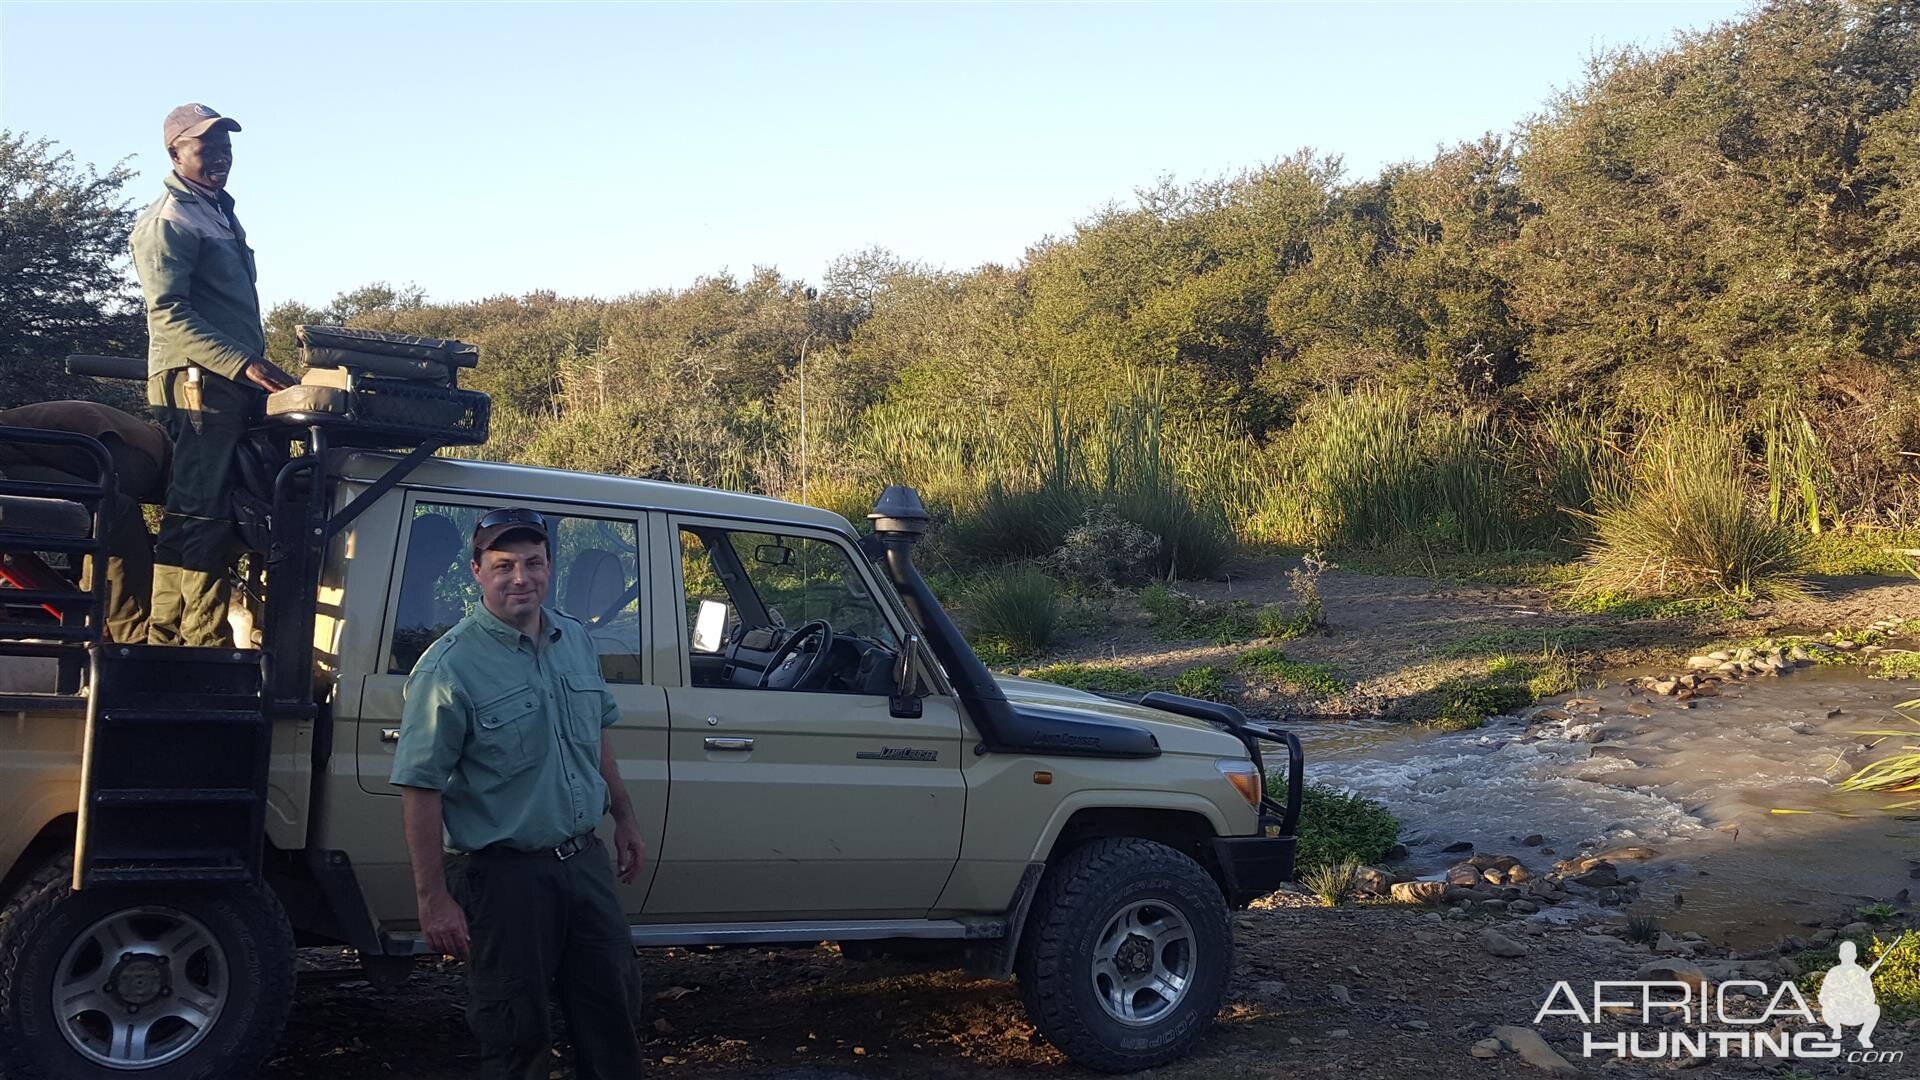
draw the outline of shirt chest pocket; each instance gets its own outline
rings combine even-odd
[[[476,760],[500,775],[513,775],[535,764],[541,743],[537,732],[539,695],[529,686],[523,685],[476,705],[472,752]]]
[[[603,681],[589,674],[569,673],[564,676],[570,728],[575,739],[597,747],[602,726],[601,720],[610,704],[610,695]]]

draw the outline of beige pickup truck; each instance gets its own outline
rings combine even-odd
[[[533,506],[555,522],[554,605],[587,622],[623,716],[611,732],[649,857],[624,897],[636,947],[839,942],[850,956],[904,941],[947,944],[954,963],[1017,982],[1036,1027],[1075,1061],[1110,1072],[1148,1068],[1182,1055],[1213,1018],[1230,975],[1233,947],[1228,913],[1290,877],[1301,776],[1298,742],[1221,705],[1157,694],[1132,703],[987,672],[912,565],[928,517],[910,489],[888,488],[863,531],[831,512],[753,495],[432,455],[441,446],[485,440],[485,396],[396,420],[358,395],[394,396],[399,388],[343,385],[346,396],[273,401],[262,430],[306,450],[288,459],[272,490],[271,543],[248,578],[257,647],[231,651],[118,645],[98,640],[99,594],[79,587],[0,590],[0,1070],[9,1080],[252,1077],[280,1036],[293,996],[298,945],[354,946],[372,978],[401,979],[422,946],[391,766],[407,672],[424,649],[478,601],[465,542],[479,513],[502,504]],[[96,483],[46,486],[0,479],[0,553],[74,571],[99,554],[110,469]],[[1287,798],[1269,798],[1263,748],[1285,747]],[[0,428],[0,440],[50,436]]]

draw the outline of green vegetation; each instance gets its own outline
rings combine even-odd
[[[1235,666],[1238,670],[1263,676],[1298,688],[1319,696],[1333,696],[1350,689],[1349,684],[1342,679],[1330,664],[1293,661],[1287,658],[1282,650],[1276,647],[1264,646],[1249,650],[1237,659]]]
[[[1016,567],[999,573],[985,575],[972,584],[964,594],[962,607],[977,637],[988,643],[1000,643],[1014,656],[1037,654],[1049,644],[1060,622],[1061,614],[1057,583],[1045,574],[1029,567]]]
[[[1572,552],[1592,553],[1588,595],[1610,605],[1670,596],[1757,597],[1790,591],[1798,573],[1904,570],[1876,539],[1920,524],[1920,486],[1908,461],[1920,433],[1920,101],[1911,92],[1920,43],[1903,8],[1864,0],[1763,0],[1743,16],[1654,49],[1607,51],[1512,137],[1488,136],[1365,175],[1347,175],[1335,155],[1306,150],[1227,177],[1155,184],[1032,246],[1018,262],[948,273],[874,250],[847,255],[810,283],[769,268],[608,300],[541,293],[432,304],[418,290],[373,283],[316,306],[289,301],[267,314],[269,358],[295,365],[294,325],[322,321],[473,341],[484,359],[462,383],[493,395],[492,443],[468,454],[799,497],[856,518],[886,482],[914,484],[937,519],[925,565],[963,572],[1052,557],[1100,506],[1150,536],[1155,579],[1208,579],[1245,549],[1335,550],[1350,567],[1393,566],[1470,580],[1562,581]],[[105,390],[56,371],[66,352],[139,353],[142,337],[123,269],[131,171],[80,169],[44,141],[6,131],[0,150],[0,232],[10,242],[0,292],[0,404]],[[1285,636],[1315,622],[1306,598],[1241,635]],[[1096,543],[1077,564],[1106,562]]]
[[[1888,652],[1877,655],[1873,658],[1875,668],[1878,674],[1884,677],[1906,679],[1920,678],[1920,652],[1900,650]]]
[[[1309,867],[1300,876],[1300,883],[1326,906],[1337,907],[1353,895],[1356,885],[1356,877],[1361,864],[1353,860],[1343,860],[1335,862],[1322,862]]]
[[[1622,619],[1717,620],[1735,620],[1747,617],[1751,607],[1746,600],[1723,594],[1719,595],[1673,598],[1633,597],[1609,590],[1574,591],[1561,602],[1565,608],[1578,613],[1608,615]]]
[[[1406,709],[1411,718],[1441,731],[1461,731],[1479,727],[1487,716],[1507,713],[1544,698],[1574,691],[1578,682],[1572,664],[1563,653],[1550,649],[1531,659],[1505,655],[1494,656],[1482,671],[1448,678],[1415,698]]]
[[[1902,743],[1904,752],[1871,763],[1837,785],[1839,790],[1888,792],[1907,795],[1920,794],[1920,745]],[[1911,727],[1860,731],[1855,734],[1874,737],[1877,745],[1879,740],[1890,739],[1904,740],[1920,738],[1920,721],[1907,714],[1907,710],[1920,706],[1920,700],[1899,703],[1895,708]],[[1913,798],[1886,806],[1890,810],[1912,809],[1920,806],[1920,798]]]
[[[1400,824],[1381,803],[1323,785],[1311,784],[1305,787],[1296,865],[1302,876],[1317,867],[1349,861],[1369,865],[1382,859],[1397,840]],[[1284,773],[1275,771],[1268,775],[1268,795],[1283,802],[1286,796]]]
[[[1883,1021],[1903,1022],[1920,1016],[1920,934],[1904,936],[1895,932],[1884,938],[1878,933],[1858,941],[1857,963],[1866,968],[1881,962],[1872,979],[1877,1002],[1883,1011]],[[1792,958],[1806,974],[1797,980],[1798,987],[1810,1002],[1816,1000],[1820,984],[1827,970],[1837,963],[1839,944],[1834,943],[1797,954]]]
[[[1639,445],[1632,481],[1623,490],[1600,499],[1588,517],[1594,529],[1581,591],[1633,597],[1716,594],[1742,600],[1759,596],[1796,594],[1804,547],[1802,536],[1791,526],[1770,518],[1751,502],[1745,480],[1746,455],[1737,430],[1717,404],[1695,405],[1655,428]]]
[[[1663,929],[1662,921],[1658,915],[1647,912],[1629,913],[1626,925],[1627,940],[1638,944],[1652,945],[1656,943]]]
[[[1837,576],[1870,575],[1914,577],[1917,571],[1912,557],[1901,553],[1899,549],[1920,549],[1920,535],[1908,530],[1876,530],[1854,529],[1845,531],[1829,530],[1812,539],[1806,549],[1806,570],[1813,574]]]
[[[1062,686],[1092,692],[1131,695],[1143,694],[1158,689],[1167,689],[1163,681],[1115,666],[1072,663],[1060,663],[1020,672],[1025,677]]]
[[[1210,665],[1190,668],[1182,672],[1172,680],[1168,687],[1172,692],[1180,695],[1214,701],[1227,702],[1232,698],[1218,669]]]
[[[1578,624],[1550,629],[1527,629],[1506,627],[1490,630],[1446,644],[1436,649],[1433,654],[1437,659],[1467,659],[1486,658],[1529,650],[1540,652],[1572,652],[1604,646],[1619,633],[1612,626]]]

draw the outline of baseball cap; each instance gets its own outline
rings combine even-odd
[[[181,137],[197,137],[217,127],[237,133],[242,127],[235,121],[200,103],[189,103],[175,108],[168,113],[164,123],[165,146],[171,147]]]
[[[476,553],[489,549],[507,535],[518,532],[530,532],[551,548],[550,532],[546,519],[539,512],[525,508],[499,508],[484,514],[476,523],[472,538],[472,546]]]

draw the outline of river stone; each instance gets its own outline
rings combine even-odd
[[[1448,868],[1445,872],[1444,879],[1445,884],[1452,886],[1472,887],[1481,883],[1480,872],[1474,867],[1467,863],[1460,863]]]
[[[1432,904],[1440,901],[1444,896],[1447,886],[1445,882],[1436,881],[1397,882],[1390,887],[1391,899],[1404,903],[1419,904]]]
[[[1383,870],[1370,866],[1361,866],[1355,872],[1352,879],[1355,892],[1361,896],[1389,896],[1394,877]]]
[[[1656,680],[1648,684],[1648,689],[1657,694],[1664,695],[1673,695],[1679,687],[1678,680],[1669,678]]]
[[[1502,1045],[1498,1039],[1486,1039],[1475,1043],[1470,1049],[1470,1054],[1476,1058],[1485,1059],[1496,1058],[1502,1049]]]
[[[1610,862],[1600,861],[1584,872],[1568,878],[1570,882],[1592,888],[1606,889],[1618,886],[1620,882],[1617,870]]]
[[[1706,655],[1694,655],[1687,660],[1687,665],[1690,669],[1699,670],[1709,670],[1716,666],[1720,661]]]
[[[1578,1070],[1549,1046],[1538,1033],[1529,1028],[1512,1026],[1501,1026],[1494,1029],[1493,1034],[1498,1041],[1508,1049],[1516,1053],[1529,1064],[1552,1075],[1559,1076],[1578,1076]]]
[[[1531,900],[1523,899],[1518,899],[1508,902],[1507,910],[1511,913],[1525,915],[1537,913],[1540,909],[1539,905]]]
[[[1486,952],[1497,957],[1506,958],[1517,958],[1527,955],[1530,950],[1527,945],[1513,940],[1493,930],[1483,930],[1479,937],[1480,944]]]
[[[1516,865],[1505,871],[1507,884],[1525,884],[1533,879],[1533,875],[1525,866]]]
[[[1441,849],[1443,853],[1450,854],[1457,853],[1470,852],[1474,850],[1474,846],[1471,842],[1465,841],[1457,841]]]
[[[1523,846],[1533,847],[1537,847],[1543,844],[1545,841],[1544,835],[1535,833],[1536,834],[1530,834],[1521,841]]]
[[[1732,659],[1732,653],[1717,650],[1706,654],[1709,658],[1719,662],[1723,662]]]
[[[1350,1007],[1354,1004],[1349,988],[1341,984],[1329,984],[1328,989],[1329,996],[1339,1005]]]
[[[1817,947],[1831,944],[1838,936],[1837,931],[1831,928],[1824,928],[1814,932],[1809,939],[1811,945]]]
[[[1856,921],[1847,924],[1840,929],[1839,935],[1850,938],[1870,936],[1873,932],[1873,927],[1865,921]]]
[[[1519,860],[1513,856],[1505,855],[1476,854],[1464,863],[1469,866],[1482,871],[1491,869],[1505,871],[1519,865]]]

